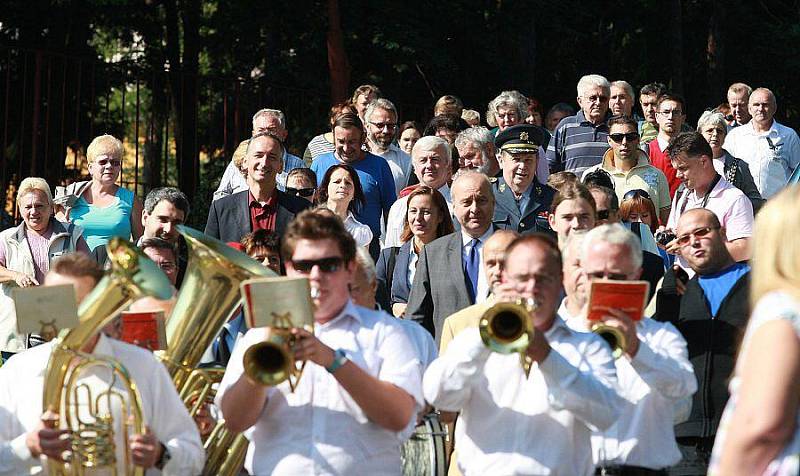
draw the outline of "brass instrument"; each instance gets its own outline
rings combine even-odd
[[[189,248],[189,262],[179,295],[166,325],[167,350],[160,355],[193,418],[202,405],[212,400],[215,393],[214,386],[221,380],[224,369],[196,369],[205,351],[211,344],[241,303],[240,285],[242,281],[255,277],[275,276],[274,272],[243,253],[232,249],[224,243],[189,227],[179,225],[177,229],[184,238]],[[202,474],[215,475],[236,475],[243,463],[248,443],[244,436],[229,432],[224,426],[224,420],[220,420],[204,442],[207,458]]]
[[[481,317],[479,324],[479,330],[482,340],[487,347],[496,352],[504,354],[519,353],[521,364],[527,375],[530,370],[532,363],[526,352],[534,331],[531,321],[530,314],[536,309],[537,305],[533,299],[524,300],[520,299],[515,302],[503,302],[492,305]]]
[[[601,322],[597,322],[591,326],[591,331],[605,340],[611,348],[613,357],[616,359],[622,356],[627,351],[627,339],[623,332],[619,329]]]
[[[315,288],[309,288],[308,280],[290,280],[300,285],[294,285],[288,280],[283,280],[286,286],[277,291],[281,293],[286,301],[294,301],[299,314],[298,318],[293,319],[292,311],[284,312],[272,312],[269,324],[270,336],[266,341],[250,346],[245,353],[243,359],[245,374],[253,381],[262,385],[275,386],[287,380],[293,393],[302,375],[306,362],[295,362],[292,350],[296,339],[290,330],[295,327],[303,327],[313,332],[313,317],[301,315],[303,307],[299,304],[303,298],[310,301],[319,296],[319,290]],[[313,302],[305,306],[306,310],[313,309]]]
[[[81,372],[90,367],[101,366],[109,368],[115,380],[120,378],[128,392],[126,410],[133,418],[132,433],[145,433],[140,398],[135,385],[122,365],[113,359],[94,356],[81,350],[117,313],[137,298],[147,295],[166,300],[171,294],[171,286],[166,277],[156,265],[125,240],[114,238],[107,245],[111,270],[84,300],[78,310],[80,324],[68,332],[55,344],[46,369],[43,393],[43,410],[53,416],[47,423],[50,428],[59,428],[63,419],[71,427],[73,436],[70,462],[65,464],[53,459],[48,460],[48,470],[51,475],[72,474],[83,474],[88,470],[107,466],[116,475],[116,459],[110,402],[114,399],[126,400],[121,394],[112,388],[113,380],[108,390],[94,397],[86,385],[76,385]],[[86,412],[79,413],[72,403],[78,399],[89,401],[90,412],[87,419]],[[126,460],[127,474],[144,475],[143,468],[129,465]]]

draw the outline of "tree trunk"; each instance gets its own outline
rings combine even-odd
[[[682,14],[682,4],[681,0],[671,0],[669,5],[670,9],[670,17],[671,21],[668,23],[670,32],[671,56],[670,54],[672,75],[671,84],[671,90],[679,94],[683,94],[684,85],[683,76],[683,53]]]
[[[335,104],[349,99],[349,86],[351,70],[345,48],[340,16],[338,0],[328,0],[327,4],[328,10],[328,24],[327,41],[328,63],[330,79],[331,102]]]
[[[720,99],[721,92],[725,90],[725,70],[724,66],[725,48],[725,43],[722,37],[723,26],[726,21],[726,2],[718,0],[712,0],[712,14],[709,21],[709,26],[707,40],[706,56],[707,60],[707,91],[705,99],[708,104],[716,105]]]

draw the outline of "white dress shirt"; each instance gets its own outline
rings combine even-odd
[[[351,235],[359,246],[368,247],[373,238],[373,234],[370,227],[356,220],[351,211],[349,211],[346,219],[343,223],[345,228]]]
[[[478,245],[479,273],[475,300],[475,304],[484,302],[487,298],[489,294],[489,286],[486,276],[485,267],[483,259],[483,248],[486,242],[494,232],[494,227],[490,225],[486,232],[482,236],[478,238],[479,242]],[[474,238],[469,235],[461,228],[462,244],[462,254],[463,262],[467,263],[468,258],[472,248],[472,242]]]
[[[129,372],[141,395],[144,422],[161,442],[168,447],[171,457],[162,472],[153,467],[145,473],[151,475],[163,474],[180,475],[199,474],[204,464],[204,451],[197,428],[177,393],[166,369],[150,352],[138,347],[101,335],[92,354],[112,357],[120,362]],[[0,370],[0,475],[35,474],[42,470],[42,460],[32,458],[25,441],[27,433],[33,430],[38,424],[43,411],[43,388],[47,364],[54,346],[52,342],[27,350],[12,357]],[[77,383],[87,383],[94,392],[105,389],[111,380],[111,372],[105,367],[95,367],[82,374]],[[125,474],[123,449],[127,447],[122,440],[121,421],[118,411],[114,411],[118,474]],[[124,386],[117,380],[113,388],[124,392]]]
[[[388,164],[395,182],[396,195],[399,195],[400,191],[405,188],[412,170],[412,159],[408,154],[400,149],[398,145],[392,143],[386,151],[379,153],[376,151],[371,151],[372,154],[382,157],[386,160]]]
[[[619,419],[609,428],[601,432],[594,432],[592,436],[593,459],[596,465],[631,465],[654,469],[662,469],[680,462],[681,454],[675,441],[674,426],[676,409],[687,409],[681,400],[688,401],[698,388],[692,365],[689,361],[686,341],[673,325],[644,318],[637,325],[637,336],[640,342],[639,349],[633,359],[623,356],[615,360],[616,367],[618,391],[625,400]],[[567,325],[579,332],[589,332],[588,323],[582,316],[567,319]]]
[[[518,354],[501,354],[490,351],[482,342],[477,328],[469,328],[459,333],[448,346],[447,351],[431,364],[425,374],[423,383],[426,400],[441,411],[461,411],[455,432],[458,450],[458,466],[464,475],[525,474],[589,475],[594,473],[591,448],[591,428],[606,429],[619,417],[619,408],[623,403],[615,390],[615,369],[610,349],[599,336],[571,331],[557,315],[553,326],[544,334],[553,349],[540,365],[534,363],[527,379],[521,366]]]
[[[412,396],[417,404],[406,431],[392,432],[370,421],[350,395],[326,369],[308,360],[296,390],[291,393],[288,381],[268,390],[267,401],[255,425],[244,432],[250,442],[244,467],[251,473],[260,475],[401,474],[400,446],[411,430],[417,414],[424,404],[421,388],[421,364],[405,331],[395,319],[382,312],[359,307],[349,301],[341,313],[326,324],[315,324],[314,335],[331,348],[344,350],[349,360],[374,377],[397,386]],[[216,397],[217,406],[226,392],[243,374],[242,356],[249,346],[265,339],[265,328],[252,329],[237,343]]]
[[[248,189],[246,178],[231,160],[226,167],[217,189],[213,195],[213,200],[217,200],[226,196],[243,191]],[[284,192],[289,171],[295,168],[305,167],[304,162],[299,157],[290,154],[285,150],[282,158],[283,164],[283,171],[276,175],[276,185],[279,190]]]
[[[409,196],[397,199],[391,207],[386,222],[386,228],[383,239],[382,248],[399,247],[403,244],[401,237],[407,219],[408,203]],[[446,184],[441,187],[438,190],[443,196],[448,206],[451,221],[453,218],[453,206],[449,186]]]
[[[734,128],[727,136],[724,143],[724,148],[734,157],[740,158],[748,164],[756,186],[764,199],[769,199],[785,187],[794,170],[800,163],[800,140],[794,130],[773,120],[772,125],[768,131],[763,133],[755,133],[752,121],[744,125]]]

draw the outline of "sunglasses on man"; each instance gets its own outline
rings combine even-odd
[[[314,266],[318,266],[320,271],[324,273],[334,273],[340,269],[344,262],[343,257],[329,257],[327,258],[323,258],[316,260],[292,260],[291,265],[294,270],[302,274],[309,274],[313,270]]]
[[[300,188],[286,187],[285,192],[290,195],[304,197],[310,197],[315,192],[315,188]]]
[[[625,139],[629,142],[638,141],[640,136],[639,136],[638,132],[630,132],[628,133],[615,133],[609,134],[610,139],[617,143],[622,143],[623,139]]]

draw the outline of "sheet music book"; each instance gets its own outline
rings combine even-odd
[[[163,311],[142,311],[138,312],[126,311],[121,313],[122,323],[122,331],[121,340],[128,343],[139,346],[151,351],[164,350],[167,348],[167,342],[165,328],[165,319]]]
[[[591,321],[599,321],[603,317],[609,315],[608,310],[611,308],[620,310],[626,313],[633,321],[639,321],[643,316],[647,303],[649,285],[648,281],[621,281],[601,279],[591,281],[587,319]]]

